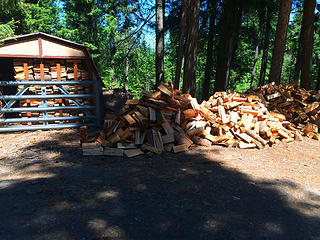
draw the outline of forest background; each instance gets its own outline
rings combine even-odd
[[[320,1],[312,0],[193,0],[158,0],[154,1],[132,0],[0,0],[0,39],[40,31],[86,45],[89,49],[99,69],[100,74],[107,89],[118,88],[127,88],[138,98],[143,90],[150,91],[157,81],[172,81],[176,87],[195,95],[199,99],[206,99],[215,91],[225,90],[244,91],[274,81],[278,83],[289,83],[294,81],[306,88],[320,89],[320,28],[319,19]],[[164,38],[164,46],[161,50],[161,38]]]

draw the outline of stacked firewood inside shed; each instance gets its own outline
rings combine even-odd
[[[272,83],[255,89],[253,92],[261,97],[268,108],[273,110],[275,112],[283,114],[286,118],[288,120],[292,123],[307,136],[314,139],[319,140],[320,114],[320,91],[306,90],[302,88],[298,88],[295,83],[284,85],[285,84],[276,85]]]
[[[76,81],[89,80],[89,75],[80,61],[70,61],[49,61],[44,63],[44,81]],[[14,61],[14,65],[15,79],[18,81],[25,81],[25,65],[27,65],[28,71],[28,77],[27,81],[41,81],[40,62],[20,61]],[[67,90],[71,94],[88,94],[92,93],[91,86],[83,85],[63,85],[63,88]],[[48,107],[71,106],[76,106],[72,100],[68,99],[50,99],[46,101]],[[48,117],[58,117],[81,116],[84,114],[77,111],[60,110],[55,112],[48,112]],[[29,100],[20,100],[20,107],[42,107],[42,100],[27,99]],[[31,85],[25,94],[28,95],[42,95],[42,87],[39,85]],[[45,88],[46,95],[63,94],[56,85],[47,85]],[[44,114],[40,112],[22,112],[18,115],[25,118],[30,117],[40,117]],[[91,105],[90,100],[82,99],[77,99],[78,102],[83,105]],[[58,76],[57,62],[59,64],[60,72],[59,79]],[[18,86],[18,91],[22,90],[23,85]]]
[[[254,95],[242,96],[238,93],[217,92],[208,100],[199,105],[196,99],[187,94],[183,94],[177,90],[173,90],[171,83],[160,85],[155,93],[144,92],[141,100],[128,100],[123,115],[106,115],[104,128],[98,137],[88,142],[86,131],[82,128],[81,135],[81,140],[84,155],[103,155],[132,157],[146,152],[158,154],[163,151],[184,152],[192,145],[200,145],[209,147],[213,144],[243,148],[263,148],[267,145],[271,145],[280,142],[289,142],[295,139],[302,140],[301,132],[290,123],[283,114],[268,111],[258,96]]]

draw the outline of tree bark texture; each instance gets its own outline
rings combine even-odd
[[[165,4],[165,0],[156,0],[156,85],[157,87],[160,83],[164,82],[164,16]]]
[[[183,92],[193,95],[195,94],[196,76],[197,54],[197,48],[198,32],[199,20],[200,4],[200,0],[194,0],[190,2],[190,6],[188,16],[190,20],[190,24],[188,26],[188,34],[186,43],[185,58],[184,66],[183,83]]]
[[[185,39],[186,23],[187,11],[189,4],[189,0],[184,0],[183,2],[181,20],[180,24],[180,28],[179,45],[177,51],[177,58],[175,75],[174,84],[174,88],[176,89],[180,89],[180,83],[181,71],[183,55],[184,51]]]
[[[128,90],[129,82],[129,60],[127,55],[125,59],[126,64],[125,71],[125,90]]]
[[[221,91],[225,91],[227,87],[230,76],[232,62],[235,52],[236,40],[239,33],[239,30],[241,26],[242,10],[240,5],[240,1],[229,0],[224,2],[223,16],[222,17],[221,24],[223,24],[222,36],[220,40],[216,72],[216,77],[214,89],[214,92]]]
[[[307,89],[311,89],[312,67],[312,58],[314,38],[314,13],[316,4],[316,0],[305,0],[304,2],[303,19],[303,23],[302,30],[303,28],[302,37],[302,54],[301,77],[301,87]]]
[[[272,30],[271,25],[272,11],[270,7],[268,7],[267,12],[266,24],[265,29],[265,33],[263,47],[263,52],[261,65],[259,81],[259,86],[261,86],[265,84],[265,78],[267,66],[269,49],[270,38],[271,28]]]
[[[208,100],[211,84],[210,84],[213,66],[213,51],[214,43],[215,23],[216,15],[217,1],[213,0],[214,2],[215,3],[209,5],[210,1],[208,1],[208,10],[210,10],[211,14],[210,13],[209,33],[207,47],[207,52],[205,70],[203,83],[202,90],[202,100]]]
[[[127,92],[129,85],[129,53],[129,48],[127,43],[126,48],[125,65],[125,82],[124,87]],[[130,21],[127,13],[125,13],[125,19],[124,26],[125,38],[129,37],[128,36],[129,26],[129,21]],[[127,0],[126,2],[125,0],[125,4],[128,4]]]
[[[288,27],[290,13],[292,4],[292,0],[281,0],[280,3],[280,7],[278,20],[276,34],[275,38],[273,51],[272,56],[270,73],[269,78],[269,83],[271,82],[275,82],[276,84],[280,84],[281,74],[283,63],[284,58],[284,54],[286,43]]]
[[[253,68],[251,76],[250,90],[251,89],[254,87],[254,81],[256,69],[258,57],[259,51],[259,44],[257,43],[255,51],[254,62]]]
[[[302,37],[302,26],[301,29],[298,45],[298,49],[297,53],[295,66],[294,77],[293,81],[294,81],[298,82],[300,77],[301,68],[302,62],[302,43],[301,45]]]
[[[260,45],[261,32],[262,32],[264,17],[264,11],[265,10],[261,9],[259,11],[259,22],[258,35],[256,45],[255,51],[254,62],[252,71],[251,78],[250,88],[252,89],[254,86],[254,82],[256,70],[257,63]]]

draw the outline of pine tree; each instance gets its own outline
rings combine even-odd
[[[291,10],[292,0],[281,0],[278,20],[276,33],[273,51],[272,56],[270,73],[269,78],[269,82],[275,82],[276,84],[280,84],[281,74],[283,62],[287,36],[288,27],[290,12]]]
[[[305,0],[304,4],[303,17],[303,23],[301,35],[302,43],[301,48],[302,46],[302,54],[301,77],[301,87],[305,88],[306,89],[311,89],[312,65],[312,59],[314,36],[314,13],[316,4],[316,0]]]
[[[186,32],[186,26],[187,10],[189,7],[189,1],[191,0],[183,0],[181,19],[180,23],[180,27],[179,42],[177,51],[176,68],[175,74],[174,87],[175,89],[179,89],[180,87],[181,70],[182,66],[182,62],[184,51],[185,40]]]
[[[217,3],[219,3],[215,0],[209,0],[208,3],[208,10],[210,10],[209,30],[208,39],[207,50],[206,59],[206,63],[204,77],[202,89],[202,100],[206,100],[209,98],[209,94],[211,85],[210,84],[213,67],[213,55],[214,39],[215,27],[216,13]]]
[[[163,0],[156,0],[156,62],[155,60],[156,68],[156,85],[159,85],[160,83],[164,82],[164,19],[165,5],[165,1]]]
[[[195,94],[196,76],[197,55],[198,39],[199,14],[200,10],[200,0],[193,0],[190,4],[188,16],[190,20],[188,26],[188,34],[186,42],[185,59],[184,65],[183,84],[183,92],[193,95]]]
[[[236,47],[236,43],[239,33],[240,29],[243,10],[239,0],[227,0],[224,1],[222,17],[220,24],[222,25],[222,31],[218,49],[218,57],[216,71],[216,77],[214,89],[214,92],[221,91],[225,91],[228,85],[230,77],[232,63],[235,53]]]

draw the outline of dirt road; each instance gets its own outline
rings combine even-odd
[[[129,239],[135,240],[148,239],[307,239],[320,240],[320,142],[308,139],[303,141],[277,145],[261,150],[244,150],[215,146],[211,148],[196,148],[185,153],[173,154],[166,153],[159,156],[130,158],[83,157],[78,146],[77,130],[63,130],[59,131],[39,131],[22,133],[0,134],[0,240],[29,239]]]

